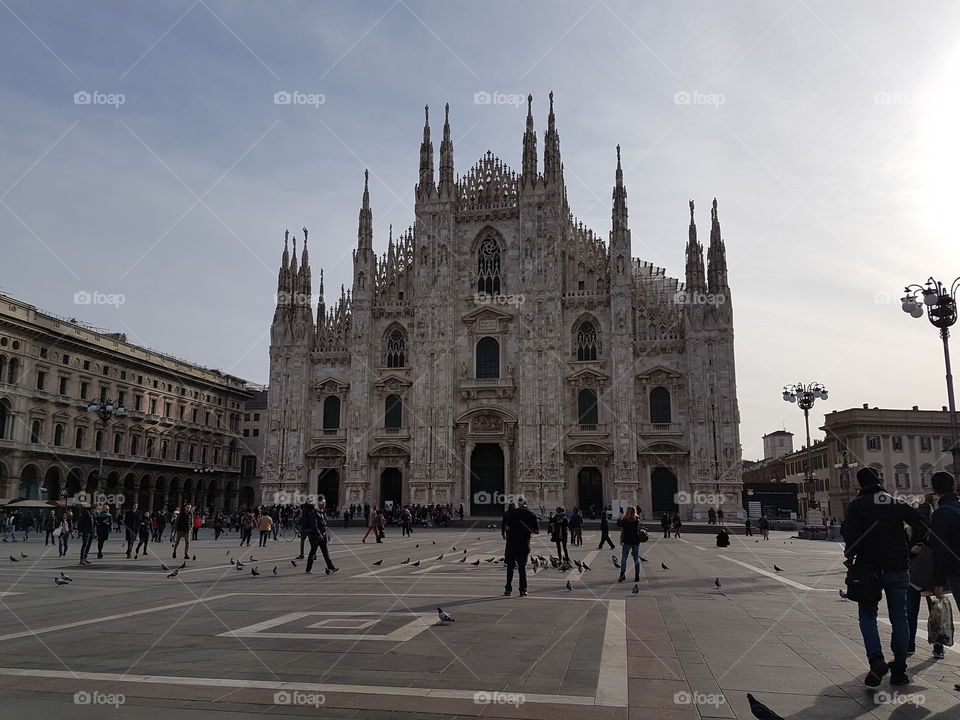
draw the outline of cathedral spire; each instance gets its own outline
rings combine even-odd
[[[438,188],[441,195],[445,193],[452,195],[454,186],[454,169],[453,146],[451,135],[449,120],[449,103],[445,104],[445,118],[443,130],[443,137],[440,150],[439,184]]]
[[[318,334],[322,334],[325,327],[326,315],[326,308],[324,298],[324,275],[322,267],[320,270],[320,278],[316,316],[316,329]]]
[[[544,148],[544,178],[546,182],[562,182],[562,166],[560,156],[559,136],[556,130],[556,126],[553,102],[553,91],[549,95],[550,106],[548,118],[548,127],[545,135]]]
[[[523,138],[522,169],[521,185],[533,184],[536,180],[537,172],[536,135],[534,128],[534,122],[532,112],[532,94],[528,96],[528,112],[526,120],[526,127]]]
[[[301,254],[301,260],[300,275],[298,279],[298,302],[308,307],[312,283],[307,244],[308,230],[305,226],[303,229],[304,237],[303,248]]]
[[[372,240],[373,236],[372,221],[372,212],[370,208],[369,185],[369,170],[364,170],[364,186],[362,204],[359,214],[358,233],[358,249],[372,249]]]
[[[709,293],[716,295],[726,295],[729,291],[724,242],[722,238],[718,215],[716,198],[714,198],[711,213],[712,224],[708,254],[708,268],[707,272]]]
[[[706,291],[706,284],[704,273],[703,249],[697,238],[697,231],[694,218],[694,200],[689,200],[690,212],[690,221],[688,239],[686,250],[686,279],[685,286],[688,291],[694,293],[701,293]]]
[[[420,151],[420,161],[419,182],[417,188],[417,194],[431,195],[434,189],[434,151],[430,135],[429,116],[429,106],[425,106],[425,121],[423,133],[423,138]]]
[[[623,181],[623,174],[621,162],[620,146],[617,144],[617,165],[615,177],[615,185],[613,191],[613,201],[612,224],[615,241],[618,234],[629,233],[628,226],[627,193]]]

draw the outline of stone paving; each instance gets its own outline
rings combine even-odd
[[[591,571],[529,573],[530,597],[503,597],[504,567],[485,560],[502,556],[500,533],[484,529],[422,530],[405,539],[394,529],[383,544],[361,543],[363,529],[335,530],[333,553],[339,574],[305,576],[303,562],[290,566],[299,545],[282,541],[241,550],[233,533],[216,542],[204,536],[190,548],[198,557],[173,579],[159,565],[175,566],[168,543],[152,544],[150,558],[126,560],[116,539],[109,541],[105,559],[85,568],[77,567],[75,548],[66,562],[39,541],[3,545],[0,586],[0,717],[37,718],[195,718],[278,716],[412,718],[491,717],[516,718],[748,718],[747,691],[790,720],[829,718],[957,718],[960,653],[950,647],[945,660],[935,661],[922,640],[909,668],[915,682],[893,695],[887,683],[877,691],[863,687],[864,662],[854,605],[837,596],[843,577],[839,545],[791,539],[789,533],[772,533],[770,542],[734,535],[730,548],[716,549],[709,534],[662,541],[657,533],[640,549],[647,559],[636,596],[631,582],[618,584],[609,549],[597,551],[597,532],[584,533],[584,547],[570,548],[572,557],[586,561]],[[455,623],[438,624],[437,605],[456,617]],[[533,551],[547,557],[553,548],[540,536]],[[53,580],[63,570],[74,581],[58,588]],[[244,558],[244,570],[234,570],[230,557]]]

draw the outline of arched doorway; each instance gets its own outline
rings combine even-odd
[[[327,468],[320,471],[318,481],[317,492],[325,496],[327,508],[331,510],[336,509],[339,505],[339,472],[335,469]]]
[[[154,491],[153,504],[153,511],[158,512],[167,508],[167,481],[165,477],[162,476],[157,478]]]
[[[75,497],[83,488],[84,484],[83,471],[74,467],[68,474],[66,480],[66,493],[68,498]]]
[[[250,486],[245,486],[240,489],[239,498],[239,503],[241,507],[249,511],[253,510],[256,504],[255,499],[255,494],[253,488]]]
[[[651,473],[651,489],[652,511],[654,515],[678,511],[676,497],[678,490],[678,481],[676,475],[667,467],[655,467]]]
[[[394,507],[402,506],[402,493],[403,487],[402,474],[399,468],[393,467],[389,467],[382,470],[380,481],[380,506],[384,507],[388,501],[392,502]]]
[[[225,513],[231,513],[235,511],[234,505],[235,487],[233,482],[228,482],[225,487],[223,501],[223,509]]]
[[[22,499],[35,500],[40,499],[39,494],[39,477],[38,468],[34,465],[28,465],[22,469],[18,491],[18,497]]]
[[[44,477],[44,481],[40,496],[42,500],[58,502],[60,500],[61,480],[61,473],[58,467],[52,467],[47,470]]]
[[[470,466],[471,478],[470,513],[474,516],[501,516],[503,511],[502,498],[505,488],[504,455],[500,444],[482,443],[476,445],[471,455]]]
[[[139,506],[139,510],[142,512],[150,509],[150,504],[151,498],[150,487],[154,480],[148,475],[141,476],[140,483],[139,492],[134,500]]]
[[[207,500],[208,510],[211,512],[215,512],[220,510],[220,493],[218,483],[212,480],[208,489]]]
[[[177,478],[172,478],[170,482],[167,502],[165,504],[169,510],[180,506],[180,480]]]
[[[88,475],[84,490],[87,495],[93,495],[97,490],[99,482],[99,475],[98,470],[93,470]]]
[[[599,469],[595,467],[582,467],[578,474],[578,506],[583,514],[589,517],[595,517],[604,509],[602,477]]]

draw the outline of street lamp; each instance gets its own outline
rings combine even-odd
[[[809,412],[817,399],[827,400],[828,393],[825,387],[817,382],[806,384],[800,382],[784,387],[782,397],[784,401],[797,404],[804,412],[807,451],[804,463],[804,489],[807,496],[806,501],[807,509],[812,509],[815,495],[814,481],[815,479],[811,469],[810,455],[812,448],[809,420]]]
[[[111,419],[115,417],[121,417],[126,415],[126,409],[119,403],[115,406],[111,400],[106,399],[101,401],[95,401],[90,404],[87,409],[90,412],[97,414],[103,426],[104,432],[104,437],[100,444],[99,461],[99,467],[97,479],[98,487],[102,482],[104,443],[106,440],[106,429]]]
[[[841,451],[842,458],[842,462],[834,464],[834,468],[840,470],[840,486],[844,493],[845,502],[844,503],[844,512],[851,499],[851,493],[852,485],[850,477],[850,470],[854,469],[858,467],[858,463],[848,463],[848,450],[844,445]]]
[[[902,301],[902,310],[915,318],[922,317],[925,306],[930,323],[939,329],[943,345],[952,439],[953,472],[955,476],[960,472],[960,439],[949,350],[949,328],[957,322],[957,292],[960,287],[960,277],[954,280],[949,288],[930,276],[924,287],[914,283],[905,287],[905,295]]]

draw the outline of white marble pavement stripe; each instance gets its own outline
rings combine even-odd
[[[597,705],[617,707],[628,707],[627,649],[625,615],[625,600],[609,600],[608,605],[606,627],[603,640],[601,666],[599,672],[596,700]]]

